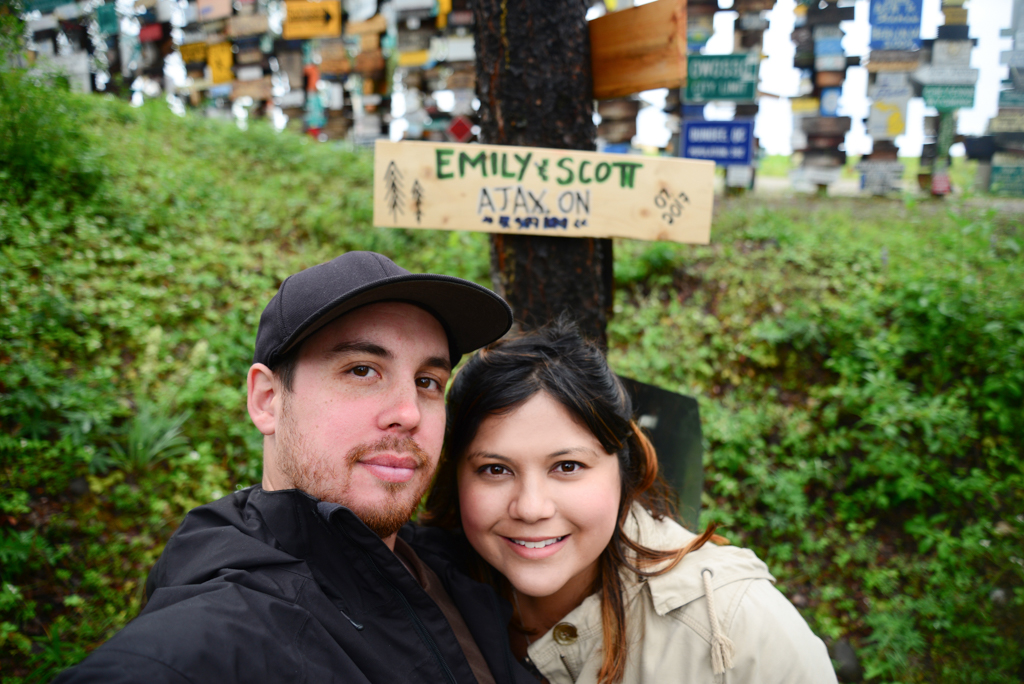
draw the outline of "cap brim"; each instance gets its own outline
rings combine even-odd
[[[503,299],[491,291],[470,281],[440,274],[410,274],[388,278],[346,294],[309,317],[306,324],[296,329],[282,345],[275,356],[280,356],[330,322],[355,309],[373,303],[387,301],[401,301],[419,305],[438,318],[449,337],[450,345],[460,356],[501,338],[511,327],[513,320],[511,308]]]

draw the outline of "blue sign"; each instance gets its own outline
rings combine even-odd
[[[822,55],[840,55],[844,54],[842,43],[842,38],[827,38],[813,41],[815,42],[814,52],[815,56]]]
[[[920,32],[923,0],[871,0],[869,19],[871,26],[870,48],[878,50],[909,50],[921,48]]]
[[[686,158],[712,160],[719,166],[738,165],[748,165],[752,164],[753,148],[753,132],[754,122],[750,120],[740,121],[683,121],[683,130],[681,156]]]

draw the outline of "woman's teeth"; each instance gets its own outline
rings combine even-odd
[[[566,537],[563,536],[535,542],[525,541],[514,539],[509,539],[513,542],[524,547],[534,549],[542,548],[558,542],[564,539]]]

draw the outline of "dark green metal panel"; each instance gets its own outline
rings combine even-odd
[[[625,377],[619,376],[634,400],[634,412],[640,425],[645,428],[658,454],[659,463],[665,477],[678,494],[679,510],[681,521],[690,531],[698,531],[703,479],[703,457],[702,434],[698,404],[695,398],[675,393]]]

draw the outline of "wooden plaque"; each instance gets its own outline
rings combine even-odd
[[[609,99],[657,88],[677,88],[686,84],[687,62],[686,31],[686,0],[659,0],[649,4],[611,13],[589,22],[592,67],[593,93],[595,99]]]
[[[715,162],[675,158],[634,156],[542,148],[488,145],[377,141],[375,155],[374,186],[374,225],[382,227],[421,228],[572,237],[618,237],[706,244],[710,240]]]

